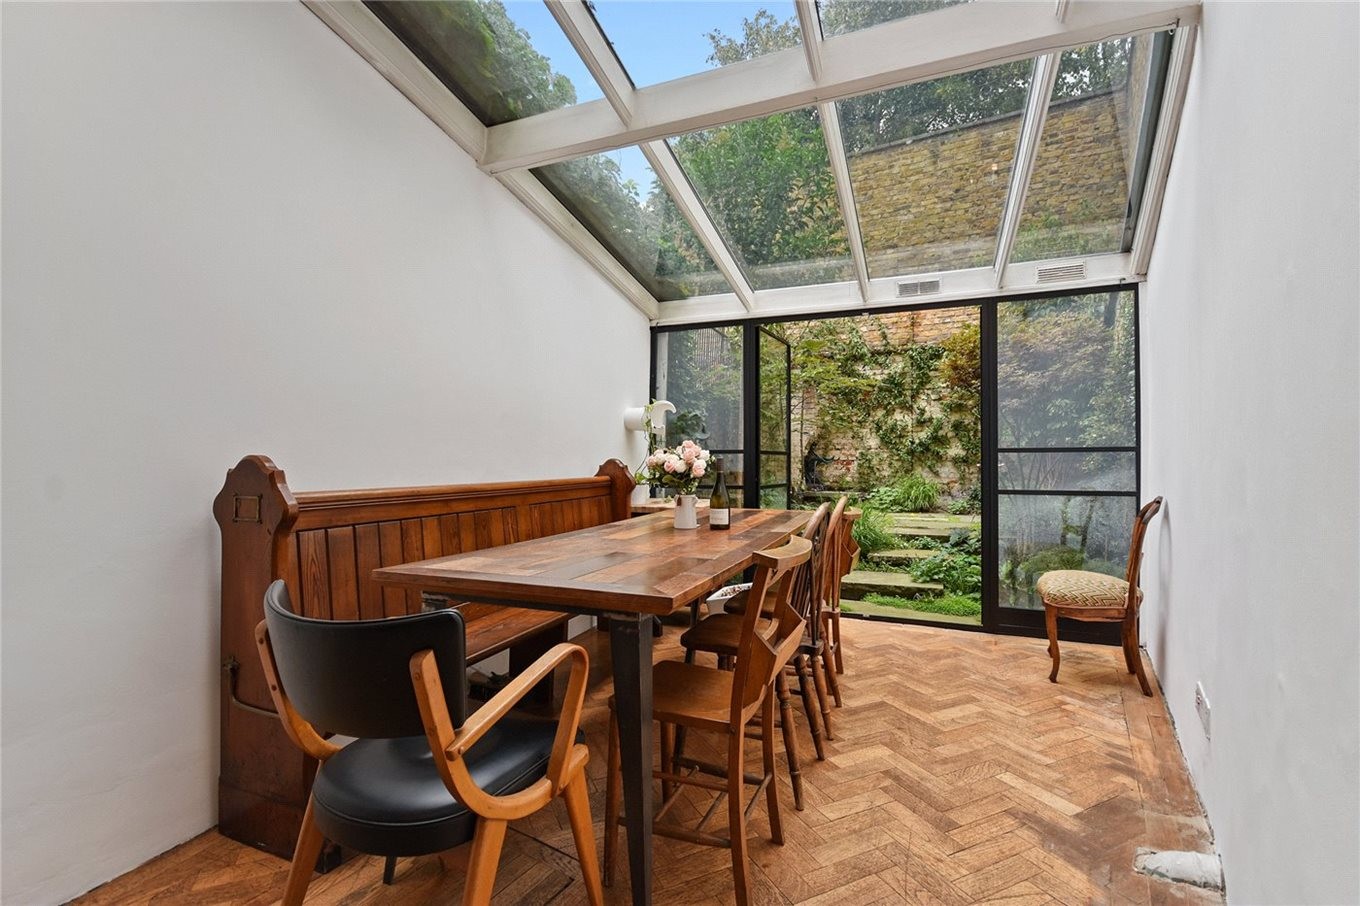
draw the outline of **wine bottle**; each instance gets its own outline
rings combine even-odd
[[[714,530],[726,530],[730,528],[730,501],[725,479],[722,460],[719,456],[713,460],[713,466],[716,471],[716,478],[714,486],[709,502],[709,527]]]

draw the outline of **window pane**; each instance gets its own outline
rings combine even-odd
[[[1063,52],[1011,260],[1027,261],[1125,250],[1125,222],[1144,106],[1147,102],[1153,35],[1144,35],[1094,44]]]
[[[1002,453],[999,457],[999,488],[1004,489],[1043,490],[1073,490],[1136,491],[1136,454],[1132,452],[1109,453],[1077,452],[1026,452],[1022,453]]]
[[[885,22],[923,14],[968,2],[972,0],[819,0],[818,7],[822,31],[827,38],[866,28]]]
[[[998,498],[999,536],[999,606],[1042,610],[1042,604],[1034,590],[1034,583],[1044,572],[1060,569],[1081,569],[1125,577],[1132,524],[1138,504],[1134,497],[1022,496],[1001,494]]]
[[[742,447],[742,330],[740,326],[728,326],[657,333],[657,376],[656,399],[669,399],[678,410],[667,415],[666,444],[672,447],[690,438],[708,449],[738,451],[724,456],[728,469],[739,467]]]
[[[1134,446],[1136,437],[1135,404],[1134,311],[1132,291],[1117,291],[997,304],[997,347],[998,367],[997,410],[1000,447]]]
[[[671,147],[728,247],[732,250],[754,288],[763,289],[849,280],[852,276],[848,246],[819,118],[812,107],[683,135],[671,140]]]
[[[652,170],[641,151],[634,147],[537,168],[532,171],[592,234],[659,300],[668,301],[704,294],[730,292],[730,288]]]
[[[1020,61],[841,101],[838,108],[861,234],[871,278],[992,265],[1033,63]]]
[[[524,0],[399,0],[370,2],[365,4],[487,126],[603,97],[601,90],[543,3]]]
[[[634,83],[641,87],[686,76],[711,68],[801,45],[801,34],[793,5],[787,0],[780,2],[737,2],[733,0],[712,0],[703,3],[692,0],[595,0],[591,5],[596,19]]]

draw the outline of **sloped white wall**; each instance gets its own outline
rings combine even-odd
[[[6,4],[3,20],[3,902],[55,903],[103,882],[214,824],[218,704],[218,536],[209,508],[227,469],[248,452],[271,455],[299,489],[589,475],[605,457],[638,455],[622,426],[622,409],[646,401],[649,333],[645,319],[300,4]]]
[[[1141,305],[1145,496],[1165,494],[1167,508],[1148,534],[1144,570],[1147,599],[1144,633],[1224,860],[1230,903],[1360,903],[1360,740],[1360,671],[1360,504],[1360,261],[1358,42],[1360,7],[1352,3],[1209,3],[1205,4],[1203,27],[1156,247]],[[1194,709],[1195,682],[1203,682],[1212,708],[1208,739]]]

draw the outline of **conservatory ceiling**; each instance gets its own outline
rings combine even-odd
[[[311,9],[607,277],[654,322],[671,323],[832,311],[1104,284],[1140,279],[1147,269],[1194,42],[1199,4],[1161,0],[652,0],[429,0],[361,3],[307,0]]]

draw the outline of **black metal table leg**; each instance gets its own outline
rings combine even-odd
[[[628,846],[632,900],[635,905],[651,903],[653,798],[652,793],[652,622],[649,616],[638,615],[625,617],[611,616],[610,633],[616,711],[619,727],[624,809]]]

